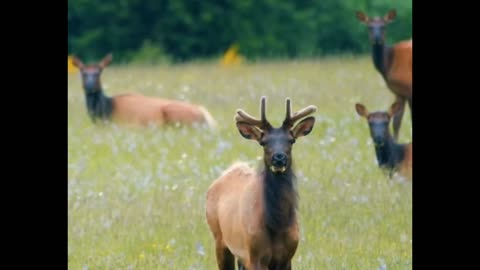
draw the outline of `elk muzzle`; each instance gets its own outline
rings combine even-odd
[[[286,154],[281,152],[277,152],[272,155],[271,165],[272,164],[270,168],[272,172],[277,173],[279,172],[282,173],[286,171],[287,161],[288,163],[288,158]]]

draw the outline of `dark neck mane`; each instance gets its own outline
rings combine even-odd
[[[395,143],[396,142],[390,136],[387,141],[384,145],[380,146],[375,146],[375,149],[377,160],[379,167],[386,169],[390,172],[392,172],[400,162],[404,160],[405,152],[404,145]]]
[[[96,122],[97,119],[106,120],[110,120],[113,110],[113,99],[104,95],[103,90],[99,90],[94,93],[90,93],[86,94],[86,101],[88,113],[93,122]]]
[[[272,235],[276,233],[282,232],[289,228],[294,223],[296,216],[297,205],[298,197],[295,185],[296,185],[295,177],[291,168],[288,168],[286,172],[282,174],[276,174],[265,168],[262,173],[264,200],[264,215],[266,226]]]
[[[382,76],[385,80],[387,72],[392,55],[393,52],[389,46],[382,44],[373,44],[372,47],[372,57],[375,68]]]

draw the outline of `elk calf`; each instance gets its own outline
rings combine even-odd
[[[100,76],[105,67],[112,61],[112,55],[108,54],[104,59],[97,64],[89,65],[84,65],[82,61],[73,55],[73,64],[80,69],[82,80],[83,88],[85,92],[87,109],[90,117],[95,124],[97,119],[104,120],[110,120],[123,123],[144,126],[151,124],[155,124],[159,125],[181,123],[179,124],[191,125],[195,123],[205,123],[213,129],[216,125],[215,121],[208,111],[202,106],[192,104],[185,102],[158,98],[148,97],[138,94],[126,94],[109,97],[105,95],[100,80]]]
[[[236,256],[239,269],[291,269],[291,260],[296,251],[299,239],[299,231],[296,212],[297,208],[297,194],[295,186],[295,178],[292,167],[293,160],[291,154],[292,146],[298,138],[309,134],[313,129],[315,118],[311,116],[304,119],[294,126],[295,122],[316,111],[316,106],[309,106],[293,114],[291,112],[290,99],[286,98],[286,115],[281,127],[275,128],[267,121],[265,113],[266,99],[262,96],[261,103],[261,119],[256,119],[239,108],[235,117],[236,125],[242,137],[251,140],[256,140],[264,149],[263,163],[264,167],[258,171],[243,163],[237,163],[233,165],[214,181],[208,190],[206,204],[206,216],[209,227],[215,240],[215,245],[217,262],[219,270],[234,269],[234,260]]]
[[[373,141],[377,160],[379,167],[387,171],[390,178],[396,172],[405,177],[411,180],[412,178],[412,143],[404,144],[398,144],[390,134],[389,127],[391,118],[401,110],[401,103],[395,101],[391,106],[388,112],[380,111],[369,113],[367,109],[364,105],[358,103],[355,105],[356,111],[359,115],[367,119],[371,137]]]

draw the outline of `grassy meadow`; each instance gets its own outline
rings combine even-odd
[[[299,138],[293,149],[300,201],[301,242],[293,261],[293,269],[389,269],[412,269],[412,185],[408,182],[389,180],[378,169],[366,121],[355,114],[354,102],[363,102],[370,111],[387,109],[395,99],[373,67],[369,56],[357,58],[336,58],[294,62],[275,62],[248,64],[224,69],[215,63],[195,63],[186,65],[145,67],[139,66],[108,67],[101,77],[107,95],[138,91],[146,95],[186,100],[206,105],[220,126],[216,131],[183,127],[133,129],[114,125],[94,126],[88,117],[79,74],[69,74],[68,82],[68,269],[175,269],[184,270],[216,269],[214,243],[205,219],[205,197],[208,186],[234,161],[244,160],[257,167],[263,151],[258,143],[241,138],[233,120],[235,109],[242,108],[255,116],[259,116],[259,100],[261,95],[267,95],[267,116],[275,127],[280,124],[285,112],[285,97],[291,97],[294,111],[311,104],[318,106],[315,126],[310,136]],[[407,105],[400,137],[402,143],[411,140],[410,112]]]

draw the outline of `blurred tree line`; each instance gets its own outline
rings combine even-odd
[[[397,9],[397,19],[387,28],[387,42],[410,38],[412,34],[412,1],[362,0],[194,0],[187,1],[161,0],[68,0],[68,51],[87,59],[98,59],[108,52],[113,52],[117,63],[124,61],[152,62],[169,61],[184,61],[209,58],[220,56],[231,44],[238,44],[241,53],[250,59],[267,58],[302,58],[347,53],[364,53],[369,51],[367,28],[358,22],[355,16],[355,10],[361,10],[372,16],[376,15],[383,16],[390,8]]]

